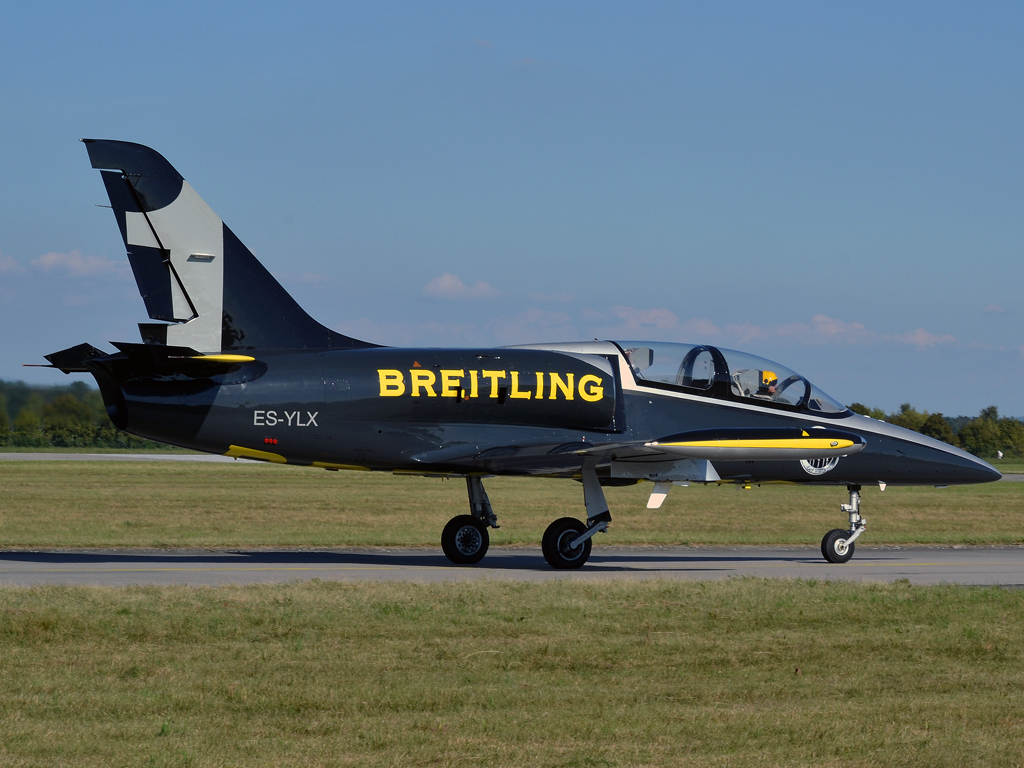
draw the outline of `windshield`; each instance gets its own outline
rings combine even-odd
[[[789,406],[826,414],[846,413],[847,408],[830,397],[791,369],[769,360],[746,353],[712,346],[658,342],[616,342],[622,348],[638,382],[648,382],[717,397]]]
[[[714,360],[709,347],[697,345],[649,342],[618,342],[624,351],[634,373],[638,378],[667,384],[704,389],[710,388],[714,380],[715,369]]]
[[[721,350],[728,364],[731,390],[735,396],[771,402],[779,402],[796,406],[803,405],[809,393],[810,387],[806,379],[788,368],[756,356],[733,350]]]

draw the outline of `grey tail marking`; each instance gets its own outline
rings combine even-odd
[[[84,139],[93,167],[100,170],[127,251],[127,255],[150,318],[162,322],[139,324],[144,342],[189,347],[205,353],[233,350],[316,348],[364,348],[377,346],[330,330],[308,315],[161,154],[143,145],[120,141]]]

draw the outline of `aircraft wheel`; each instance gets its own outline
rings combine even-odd
[[[847,543],[847,538],[851,535],[849,531],[839,529],[835,529],[825,534],[821,543],[821,550],[824,557],[828,562],[837,564],[846,563],[852,558],[855,550],[855,543]]]
[[[459,565],[470,565],[478,563],[486,554],[489,544],[489,536],[486,526],[471,515],[460,515],[451,519],[444,527],[441,538],[441,544],[445,555],[453,563]]]
[[[569,544],[587,529],[586,524],[574,518],[566,517],[554,521],[546,530],[542,539],[542,549],[545,560],[555,569],[576,569],[582,567],[589,558],[593,542],[589,539],[576,548],[570,548]]]

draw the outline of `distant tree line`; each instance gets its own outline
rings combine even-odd
[[[139,438],[117,429],[109,419],[99,393],[80,380],[65,386],[40,387],[20,382],[0,382],[0,446],[35,447],[82,447],[143,448],[166,447],[164,444]]]
[[[854,403],[849,407],[857,413],[906,428],[951,444],[982,458],[996,458],[1000,452],[1006,457],[1024,458],[1024,423],[1019,418],[999,417],[997,405],[986,407],[974,418],[962,416],[947,419],[943,414],[917,410],[908,403],[902,404],[898,412],[887,414],[880,409],[868,407],[859,403]]]

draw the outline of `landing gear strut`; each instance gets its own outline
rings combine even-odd
[[[588,561],[592,547],[592,537],[600,532],[605,532],[612,519],[596,471],[597,459],[587,459],[583,462],[582,477],[585,505],[589,516],[586,524],[574,518],[561,518],[552,523],[545,531],[542,541],[542,551],[546,561],[555,569],[563,570],[580,568]]]
[[[471,515],[457,515],[447,523],[442,533],[441,542],[444,553],[452,563],[459,565],[470,565],[478,563],[485,555],[489,546],[488,527],[499,528],[498,523],[480,477],[466,477]]]
[[[855,549],[854,541],[864,532],[866,525],[866,520],[860,516],[860,485],[848,485],[850,504],[841,504],[841,511],[848,513],[850,530],[835,529],[826,533],[821,542],[821,553],[828,562],[838,564],[848,562],[853,556]]]

